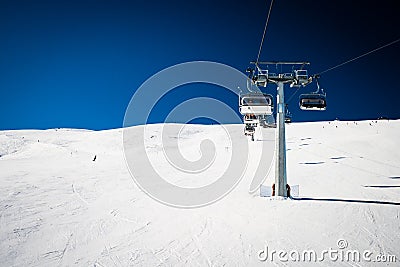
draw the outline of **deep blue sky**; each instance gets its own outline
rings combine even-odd
[[[121,127],[125,110],[133,93],[146,79],[166,67],[179,63],[195,60],[207,60],[220,62],[244,71],[256,57],[270,1],[247,0],[243,1],[129,1],[71,0],[27,1],[11,0],[0,2],[0,129],[42,129],[59,127],[105,129]],[[311,62],[310,73],[318,72],[399,38],[400,30],[396,1],[317,1],[275,0],[261,58],[265,60],[307,60]],[[380,116],[400,118],[399,98],[400,54],[400,42],[389,47],[323,75],[320,82],[328,94],[328,110],[324,112],[305,112],[298,109],[298,95],[294,97],[289,106],[295,121],[331,120],[337,117],[344,120],[376,118]],[[179,93],[170,94],[176,98],[164,102],[171,103],[197,96],[208,96],[222,100],[237,109],[237,99],[223,90],[216,90],[212,87],[200,86],[199,90],[183,90]],[[167,105],[151,117],[152,122],[160,121],[168,111]],[[300,91],[305,92],[315,89],[312,85]],[[275,92],[275,87],[268,87],[269,92]],[[292,91],[288,88],[285,95],[290,96]]]

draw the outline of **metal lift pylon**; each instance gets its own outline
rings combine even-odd
[[[312,82],[312,77],[309,77],[307,71],[302,68],[311,63],[307,62],[278,62],[257,62],[259,63],[251,62],[251,63],[256,65],[256,72],[263,76],[262,82],[266,78],[267,82],[271,82],[277,85],[277,123],[276,138],[275,161],[275,196],[288,197],[286,163],[286,151],[285,128],[285,120],[286,106],[284,96],[284,84],[290,83],[290,87],[303,87]],[[271,73],[266,69],[261,68],[262,65],[291,65],[296,66],[301,65],[300,69],[294,70],[290,73]],[[257,86],[258,77],[256,73],[255,82]]]

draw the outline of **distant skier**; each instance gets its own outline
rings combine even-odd
[[[93,162],[96,161],[97,155],[95,155],[93,159]]]

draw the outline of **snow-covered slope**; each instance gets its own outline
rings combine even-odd
[[[125,163],[122,144],[122,129],[98,131],[64,129],[11,131],[0,131],[0,266],[54,266],[58,265],[99,266],[170,266],[174,265],[207,266],[302,265],[308,264],[306,259],[295,262],[286,255],[279,259],[278,252],[271,255],[272,251],[294,251],[291,256],[295,258],[297,251],[300,255],[306,250],[314,250],[320,259],[324,250],[371,252],[371,262],[329,259],[326,253],[324,260],[312,264],[325,266],[340,265],[375,266],[376,255],[394,255],[398,263],[379,263],[384,265],[398,265],[400,260],[400,146],[400,121],[336,122],[294,123],[287,126],[288,183],[300,185],[300,198],[285,200],[262,198],[257,194],[248,194],[248,188],[253,176],[247,173],[238,186],[222,200],[211,205],[195,209],[179,209],[163,205],[143,193],[133,181]],[[186,125],[188,130],[187,141],[196,144],[196,140],[211,134],[218,135],[217,126]],[[231,125],[237,128],[237,138],[241,138],[243,125]],[[148,130],[157,136],[158,125],[150,125]],[[273,183],[273,170],[265,182],[266,186]],[[259,141],[250,144],[250,150],[255,149]],[[158,153],[154,147],[149,147],[149,153]],[[191,145],[196,151],[198,147]]]

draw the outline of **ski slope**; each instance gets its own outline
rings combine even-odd
[[[211,205],[195,209],[182,209],[166,206],[154,200],[140,190],[131,177],[124,159],[121,129],[98,131],[67,129],[0,131],[0,266],[246,266],[302,266],[310,264],[304,261],[282,261],[276,258],[262,261],[263,249],[293,251],[315,250],[318,254],[323,250],[338,249],[338,240],[348,244],[343,250],[372,251],[371,262],[343,261],[326,259],[311,264],[315,266],[395,266],[400,264],[400,146],[400,121],[380,121],[292,123],[286,126],[288,184],[301,186],[299,199],[272,199],[260,197],[258,193],[249,194],[248,190],[252,177],[251,171],[246,173],[237,187],[223,199]],[[216,152],[225,153],[229,144],[222,136],[221,126],[185,125],[186,133],[181,149],[184,155],[197,157],[199,140],[210,136],[224,147]],[[373,261],[378,254],[395,256],[397,261],[393,263],[378,263]],[[136,126],[138,131],[144,126],[152,136],[158,137],[160,125]],[[236,129],[234,138],[243,138],[243,125],[229,125]],[[157,155],[159,148],[155,145],[147,148],[148,155]],[[273,167],[264,184],[270,186],[273,182]],[[261,140],[250,144],[250,152],[256,149]],[[226,164],[222,161],[215,161],[217,174],[219,164]],[[212,182],[197,180],[198,186]],[[164,143],[165,149],[179,149]],[[186,181],[174,181],[185,185]],[[275,129],[262,129],[269,132]]]

